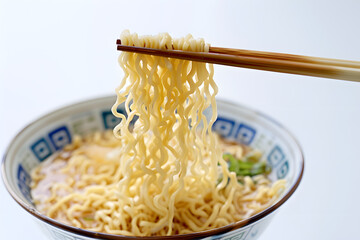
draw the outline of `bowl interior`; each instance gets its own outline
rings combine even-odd
[[[70,143],[74,135],[78,134],[83,135],[91,132],[112,129],[120,120],[113,116],[110,109],[115,101],[115,97],[110,96],[82,102],[55,111],[42,117],[29,125],[17,135],[10,144],[4,157],[3,168],[3,175],[5,183],[12,196],[23,206],[27,206],[32,211],[36,212],[30,194],[31,170],[53,153],[61,149],[66,145]],[[302,174],[303,162],[301,150],[295,139],[280,125],[264,115],[245,107],[218,100],[218,117],[212,129],[225,138],[250,146],[263,152],[263,158],[272,166],[271,180],[287,179],[287,188],[283,195],[287,195],[292,188],[297,184]],[[120,106],[120,111],[124,111]]]

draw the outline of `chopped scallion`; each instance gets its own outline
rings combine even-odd
[[[229,154],[224,154],[223,157],[226,161],[228,161],[229,166],[229,170],[236,173],[238,177],[239,176],[253,176],[261,174],[268,174],[272,171],[271,170],[270,166],[264,161],[259,162],[260,158],[258,154],[254,155],[248,155],[244,157],[241,159],[236,159],[233,155]]]

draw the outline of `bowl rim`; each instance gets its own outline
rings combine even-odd
[[[114,95],[106,95],[106,96],[91,98],[86,100],[78,101],[73,104],[67,104],[37,118],[30,123],[26,125],[15,135],[5,149],[1,165],[1,173],[4,184],[11,197],[23,208],[32,215],[38,219],[54,227],[62,230],[68,232],[91,238],[97,238],[114,240],[133,239],[149,240],[160,239],[187,239],[202,238],[211,236],[232,231],[233,230],[248,226],[264,218],[272,213],[288,200],[298,187],[303,177],[305,164],[303,151],[298,141],[289,130],[281,124],[269,116],[263,113],[238,103],[235,103],[227,100],[216,98],[216,100],[233,107],[239,107],[249,112],[251,112],[264,118],[281,129],[294,143],[298,149],[297,150],[300,154],[300,171],[294,184],[290,188],[287,193],[277,200],[274,204],[262,211],[246,219],[232,223],[222,227],[204,231],[186,234],[165,236],[146,236],[148,237],[132,236],[118,235],[91,231],[71,226],[65,224],[50,218],[42,214],[33,207],[28,204],[21,199],[10,186],[5,169],[5,164],[9,150],[19,136],[30,127],[38,121],[52,115],[58,111],[63,110],[67,108],[74,107],[87,103],[95,102],[115,97]]]

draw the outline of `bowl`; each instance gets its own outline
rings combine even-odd
[[[289,199],[300,183],[304,168],[304,162],[302,150],[296,139],[280,124],[263,114],[243,106],[217,99],[218,109],[218,117],[213,126],[213,130],[225,138],[234,141],[250,146],[263,152],[263,158],[273,167],[269,178],[274,181],[278,179],[286,179],[287,185],[285,190],[276,202],[263,211],[247,219],[216,229],[195,233],[162,237],[130,237],[94,232],[66,225],[42,214],[35,208],[30,194],[31,170],[55,152],[61,149],[66,145],[70,143],[74,135],[84,135],[96,131],[102,131],[112,128],[120,121],[112,115],[110,108],[115,101],[115,96],[107,96],[77,103],[54,111],[34,121],[17,134],[8,146],[2,162],[2,173],[4,184],[14,200],[38,221],[50,238],[63,240],[108,239],[204,239],[208,240],[219,239],[235,239],[240,240],[257,239],[269,223],[276,212],[283,203]]]

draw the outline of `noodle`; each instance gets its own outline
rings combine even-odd
[[[55,156],[33,172],[33,178],[38,180],[34,185],[32,193],[38,209],[53,218],[74,226],[90,230],[115,234],[142,236],[183,234],[202,231],[220,227],[247,218],[271,205],[284,187],[284,181],[279,181],[273,184],[264,176],[244,177],[243,183],[239,183],[235,172],[230,172],[227,163],[222,156],[225,149],[230,147],[211,130],[217,116],[215,96],[218,90],[213,78],[213,68],[210,64],[124,52],[119,56],[119,62],[125,74],[120,86],[116,89],[117,99],[112,109],[114,115],[120,118],[121,122],[114,129],[114,136],[109,132],[95,134],[82,138],[78,137],[57,156]],[[190,35],[180,39],[172,39],[169,34],[141,37],[126,31],[121,34],[122,44],[154,48],[193,51],[208,51],[209,47],[202,39],[196,40]],[[127,116],[117,111],[118,106],[124,102]],[[240,156],[244,151],[240,145],[231,147]],[[207,108],[211,109],[211,117],[207,118],[204,113]],[[61,168],[53,168],[54,163]]]

